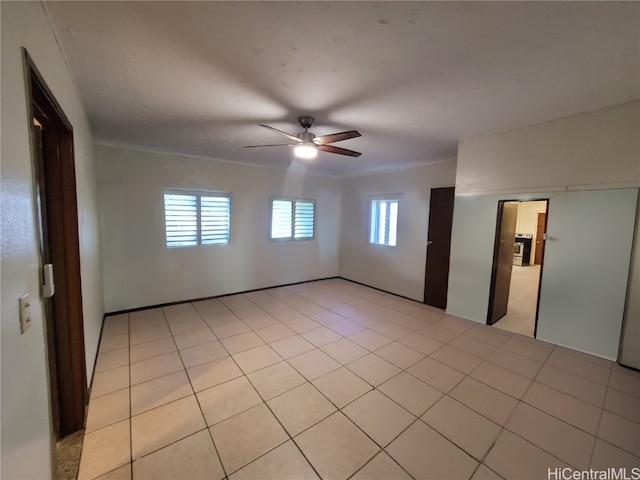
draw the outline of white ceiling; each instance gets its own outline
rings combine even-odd
[[[45,2],[99,143],[286,168],[294,161],[290,147],[243,149],[243,145],[286,142],[285,138],[258,126],[260,122],[294,134],[301,130],[295,118],[310,114],[317,119],[311,131],[319,135],[357,128],[363,135],[334,145],[363,152],[360,158],[322,153],[306,167],[315,172],[338,176],[348,176],[456,158],[457,141],[640,99],[640,2],[169,2]]]

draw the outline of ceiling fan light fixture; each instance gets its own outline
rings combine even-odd
[[[294,153],[297,158],[303,159],[307,160],[316,158],[318,152],[317,148],[314,144],[302,143],[294,147]]]

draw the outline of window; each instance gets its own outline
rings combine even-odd
[[[396,246],[397,236],[398,198],[375,198],[370,200],[370,229],[369,242],[373,244],[392,246]]]
[[[186,190],[165,190],[164,196],[166,243],[167,247],[175,247],[220,244],[228,244],[230,228],[230,194],[222,192],[217,192]]]
[[[306,240],[314,238],[315,202],[310,200],[303,200],[280,198],[271,199],[270,221],[271,225],[270,236],[270,240]]]

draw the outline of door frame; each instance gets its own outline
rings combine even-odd
[[[27,91],[27,104],[34,177],[34,200],[40,259],[40,273],[42,281],[44,265],[51,262],[54,266],[54,280],[57,290],[52,298],[42,298],[43,303],[50,395],[52,430],[57,440],[84,428],[86,409],[88,402],[81,282],[77,200],[73,143],[73,128],[27,51],[23,48],[24,68]],[[35,119],[45,124],[43,130],[35,126]]]

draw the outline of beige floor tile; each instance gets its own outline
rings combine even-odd
[[[289,337],[297,334],[295,332],[286,326],[279,322],[278,324],[256,330],[255,333],[259,335],[265,342],[269,343]]]
[[[437,361],[427,357],[409,368],[407,372],[443,392],[447,393],[461,381],[465,376],[461,373]]]
[[[129,389],[126,388],[121,390],[95,398],[90,401],[86,423],[86,427],[85,431],[88,433],[119,422],[129,418],[130,412]]]
[[[626,371],[615,369],[617,370],[612,371],[609,386],[610,387],[625,393],[636,397],[640,397],[640,376],[631,374],[632,371],[624,370]]]
[[[171,336],[137,345],[135,345],[130,347],[130,359],[131,363],[134,363],[161,355],[177,351],[176,344]]]
[[[393,340],[397,340],[410,334],[412,330],[408,328],[402,326],[389,321],[385,321],[373,326],[371,329]]]
[[[489,362],[485,361],[476,368],[471,374],[472,377],[503,392],[516,398],[521,398],[527,390],[532,381],[531,379],[517,374],[516,373]]]
[[[505,425],[508,430],[519,435],[540,448],[578,469],[584,469],[588,467],[595,437],[545,413],[521,402],[516,408]]]
[[[460,332],[442,327],[438,325],[434,324],[429,324],[418,330],[418,334],[419,333],[428,337],[436,340],[442,343],[448,343],[456,337],[460,335]]]
[[[434,322],[433,324],[442,327],[461,333],[463,333],[467,331],[471,328],[476,325],[475,322],[473,322],[452,316],[448,315]]]
[[[247,377],[265,401],[290,390],[306,382],[305,378],[286,362],[280,362],[247,375]]]
[[[419,420],[412,425],[387,447],[386,452],[392,457],[410,474],[416,478],[425,478],[425,474],[434,479],[470,478],[475,470],[478,463],[462,450],[450,442],[430,427]]]
[[[132,476],[131,472],[132,466],[130,462],[120,467],[96,478],[99,480],[131,480]]]
[[[425,355],[429,355],[437,350],[444,345],[440,342],[415,332],[408,335],[397,340],[398,342],[415,350]]]
[[[93,377],[91,389],[91,398],[97,397],[120,390],[129,386],[129,366],[122,366],[99,373],[95,373]]]
[[[285,324],[287,327],[299,334],[321,327],[321,324],[307,317],[299,317],[288,321]]]
[[[100,373],[115,368],[124,366],[129,364],[129,348],[122,348],[99,354],[97,357],[95,368],[95,373]]]
[[[282,358],[272,349],[267,345],[263,345],[234,355],[232,357],[245,374],[247,374],[282,361]]]
[[[132,364],[130,368],[131,384],[133,385],[157,378],[161,376],[183,370],[184,368],[180,355],[176,352],[165,354]]]
[[[640,424],[640,397],[636,397],[611,388],[609,388],[606,397],[604,407],[606,410],[634,421]]]
[[[297,335],[270,343],[270,345],[282,358],[287,359],[301,354],[314,349],[316,347],[300,336]]]
[[[226,350],[219,341],[215,341],[198,345],[181,350],[180,351],[180,355],[184,364],[185,368],[189,368],[198,365],[216,360],[224,357],[228,355]]]
[[[216,338],[212,331],[205,325],[207,328],[197,330],[177,335],[174,335],[175,343],[179,349],[184,349],[192,347],[198,345],[207,343],[212,342],[216,340]]]
[[[501,430],[501,427],[448,396],[444,396],[423,415],[421,419],[476,459],[482,460],[494,442]]]
[[[99,353],[104,353],[115,350],[129,347],[129,336],[128,331],[125,333],[119,334],[107,337],[104,337],[100,339]]]
[[[482,341],[464,334],[457,337],[450,342],[449,345],[471,354],[480,358],[485,359],[491,355],[497,348],[496,346]]]
[[[373,442],[339,411],[294,438],[296,442],[306,457],[318,472],[322,478],[330,479],[347,478],[356,472],[379,452],[379,447]]]
[[[323,396],[313,385],[306,383],[266,402],[290,435],[294,436],[303,431],[327,417],[336,411],[336,407]]]
[[[630,474],[632,468],[640,468],[640,457],[632,455],[632,454],[600,439],[596,439],[594,450],[591,461],[590,468],[594,469],[603,470],[613,467],[620,468],[627,468]]]
[[[137,479],[156,479],[161,480],[188,479],[192,480],[203,479],[219,480],[225,477],[224,473],[210,435],[207,430],[203,430],[169,445],[137,460],[133,464],[133,476]]]
[[[317,347],[320,347],[338,340],[343,337],[328,328],[324,326],[301,333],[301,336],[311,343]]]
[[[246,324],[239,320],[231,322],[225,323],[212,327],[212,331],[218,339],[222,339],[233,336],[249,332],[251,331],[249,327]]]
[[[481,341],[498,347],[505,343],[513,334],[508,333],[490,326],[478,324],[463,334]]]
[[[381,334],[369,329],[367,329],[352,335],[348,337],[351,341],[370,351],[375,351],[384,346],[392,342],[393,340]]]
[[[539,340],[533,339],[519,335],[514,335],[504,343],[501,348],[507,350],[540,362],[545,362],[554,348],[554,345]]]
[[[373,388],[373,387],[346,368],[342,367],[316,379],[312,383],[335,405],[340,409]]]
[[[337,321],[343,320],[343,317],[333,312],[329,311],[322,312],[310,315],[310,318],[319,323],[326,326]]]
[[[518,400],[480,382],[468,376],[452,390],[449,395],[463,404],[498,424],[503,425],[518,404]]]
[[[604,410],[602,415],[598,432],[598,437],[636,456],[640,457],[640,424],[634,422],[630,422],[629,420]]]
[[[482,361],[481,359],[470,354],[464,352],[448,345],[445,345],[430,355],[430,357],[456,370],[465,374],[471,373]]]
[[[370,384],[376,386],[380,385],[402,371],[399,368],[374,354],[369,354],[354,361],[347,365],[347,368]]]
[[[353,422],[379,445],[385,447],[406,428],[415,421],[416,417],[376,390],[372,390],[347,406],[342,410]]]
[[[208,329],[208,325],[201,319],[199,318],[186,321],[174,322],[169,322],[169,327],[171,331],[174,336],[178,335],[192,332],[205,329]]]
[[[180,371],[175,373],[167,375],[145,382],[135,385],[131,387],[131,415],[136,415],[143,412],[193,394],[193,390],[185,371]]]
[[[230,476],[230,480],[283,480],[287,479],[304,480],[308,480],[319,479],[311,466],[301,453],[293,441],[289,441],[274,449],[236,472]]]
[[[160,329],[169,327],[161,313],[156,317],[142,318],[138,319],[132,317],[137,313],[141,312],[135,312],[131,314],[132,318],[129,324],[129,330],[131,334],[135,333],[139,333],[145,330]]]
[[[152,328],[148,328],[140,330],[132,330],[130,333],[130,344],[131,346],[140,344],[152,341],[157,340],[171,336],[171,332],[165,321],[165,325],[157,326]]]
[[[501,477],[483,464],[480,464],[478,468],[471,479],[472,480],[502,480],[502,477]]]
[[[537,382],[533,383],[522,400],[528,404],[538,409],[591,434],[596,435],[601,414],[601,409],[593,405]]]
[[[499,348],[487,358],[488,361],[504,368],[531,379],[535,378],[542,366],[542,363],[512,352],[505,349]]]
[[[491,469],[506,479],[531,480],[538,480],[548,478],[549,469],[561,468],[567,468],[568,465],[513,433],[503,430],[495,444],[483,462]],[[561,478],[559,473],[557,478]]]
[[[283,443],[289,438],[285,431],[264,403],[254,407],[215,425],[210,428],[212,436],[227,474],[233,473],[257,458]]]
[[[115,317],[109,317],[105,318],[103,326],[102,334],[102,338],[106,338],[117,335],[128,334],[129,330],[128,314],[123,314],[120,320],[114,320]]]
[[[378,454],[355,474],[350,480],[411,480],[412,477],[405,471],[388,455],[383,451]]]
[[[554,350],[547,359],[546,364],[563,370],[603,385],[608,385],[611,371],[611,367],[600,366],[586,360],[564,352],[560,350]]]
[[[280,323],[279,321],[262,310],[258,309],[258,312],[254,313],[249,313],[245,314],[243,311],[238,311],[237,314],[241,319],[248,327],[254,331],[258,329],[263,328]]]
[[[443,394],[439,391],[405,372],[403,372],[392,378],[378,387],[380,391],[413,414],[417,416],[421,415],[441,398]]]
[[[263,401],[248,380],[243,376],[202,391],[196,394],[206,421],[207,425],[213,425],[223,420],[259,404]]]
[[[170,305],[162,308],[163,313],[169,322],[178,322],[187,321],[199,318],[199,315],[197,311],[191,303],[179,303],[181,304]]]
[[[156,408],[135,416],[131,417],[132,458],[135,460],[145,455],[205,428],[205,422],[195,396],[190,396]]]
[[[324,352],[318,349],[315,349],[295,357],[288,359],[288,362],[306,378],[312,380],[321,376],[340,367],[340,364],[334,360]]]
[[[405,369],[416,363],[426,356],[425,355],[397,342],[393,342],[379,349],[375,353],[376,355],[388,361],[394,365],[402,369]]]
[[[223,383],[243,375],[243,373],[231,357],[225,357],[223,358],[187,369],[188,374],[194,391],[197,392]]]
[[[78,480],[86,480],[95,478],[131,462],[130,437],[130,432],[129,419],[128,419],[93,432],[88,433],[84,436],[82,454],[79,467]]]
[[[348,319],[345,319],[340,321],[329,324],[327,328],[343,336],[350,336],[356,333],[366,330],[366,327],[356,322],[352,321]]]
[[[606,392],[606,387],[583,378],[548,365],[544,365],[535,380],[539,382],[590,403],[598,407],[602,407],[604,403]]]
[[[221,342],[230,354],[235,354],[266,344],[255,332],[250,331],[246,333],[241,334],[221,339]]]
[[[339,340],[321,347],[321,350],[326,353],[341,364],[345,365],[368,354],[368,350],[346,338],[343,338]]]

